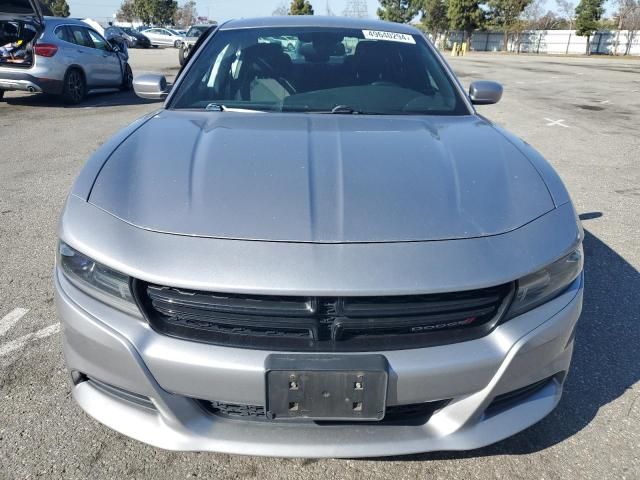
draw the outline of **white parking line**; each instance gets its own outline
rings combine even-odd
[[[46,338],[59,332],[61,328],[60,323],[56,323],[38,331],[37,332],[25,335],[15,340],[0,346],[0,357],[5,356],[15,351],[20,350],[26,346],[26,344],[34,340]]]
[[[609,104],[611,103],[610,100],[604,100],[599,102],[601,104]]]
[[[549,123],[545,124],[548,126],[560,126],[565,128],[569,128],[569,126],[562,123],[566,120],[561,119],[557,120],[553,120],[545,117],[544,120],[548,121]]]
[[[0,336],[3,336],[30,310],[22,308],[16,308],[0,320]]]

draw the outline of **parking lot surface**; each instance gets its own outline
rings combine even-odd
[[[207,478],[228,479],[325,478],[458,478],[462,479],[513,478],[640,478],[640,61],[604,58],[568,58],[476,54],[449,60],[465,85],[475,79],[498,80],[506,87],[500,104],[479,108],[481,113],[527,140],[551,161],[567,184],[585,228],[586,286],[584,309],[578,330],[573,364],[562,401],[550,416],[523,433],[490,447],[465,453],[445,452],[390,459],[352,460],[296,460],[162,451],[131,440],[96,423],[73,403],[62,354],[60,330],[53,303],[52,272],[56,242],[56,223],[70,185],[88,156],[117,130],[160,105],[137,99],[131,92],[93,96],[77,107],[67,107],[48,97],[8,93],[0,109],[0,479],[148,478],[159,479]],[[170,76],[177,74],[177,50],[131,51],[134,74],[159,70]]]

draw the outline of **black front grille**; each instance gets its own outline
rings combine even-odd
[[[189,290],[134,281],[133,288],[137,300],[151,326],[160,333],[190,340],[236,347],[288,351],[375,351],[414,348],[465,341],[485,335],[498,323],[511,299],[514,289],[512,284],[470,291],[437,294],[365,297],[313,297],[231,294]]]
[[[250,421],[281,422],[312,422],[319,425],[341,424],[350,423],[357,424],[370,423],[374,424],[419,425],[426,423],[435,412],[445,406],[451,400],[444,400],[414,404],[386,406],[385,415],[381,421],[316,421],[301,419],[275,419],[271,420],[267,417],[264,406],[235,404],[213,401],[199,400],[202,407],[211,414],[232,419]]]

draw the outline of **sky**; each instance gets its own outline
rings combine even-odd
[[[233,18],[263,16],[268,16],[282,3],[290,4],[290,1],[276,0],[197,0],[197,10],[200,15],[208,16],[219,22]],[[104,20],[112,17],[121,4],[121,0],[67,0],[73,17],[90,17],[99,20]],[[341,14],[348,0],[328,0],[330,8],[337,14]],[[311,0],[315,13],[322,15],[326,14],[327,0]],[[369,16],[375,17],[377,8],[379,4],[377,0],[367,0]],[[179,4],[183,4],[183,0],[178,0]]]
[[[269,16],[281,4],[290,4],[290,0],[197,0],[197,9],[199,14],[220,22],[234,18],[262,16]],[[73,17],[90,17],[102,22],[112,19],[122,0],[67,0]],[[334,14],[341,14],[349,0],[310,0],[317,15],[326,15],[327,2]],[[378,0],[366,0],[368,8],[368,13],[371,18],[376,18],[376,12],[379,5]],[[556,10],[556,5],[554,0],[546,0],[546,9]],[[608,15],[612,12],[612,2],[608,0],[605,4]],[[183,4],[185,0],[178,0],[179,5]],[[580,0],[570,0],[575,4]]]

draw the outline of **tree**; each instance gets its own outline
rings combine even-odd
[[[540,29],[545,30],[538,25],[543,16],[543,8],[545,4],[545,0],[532,0],[527,6],[522,13],[521,18],[523,21],[525,28],[533,30]]]
[[[121,5],[116,15],[116,19],[119,21],[132,23],[136,19],[136,15],[134,5],[134,0],[124,0]]]
[[[308,0],[292,0],[289,10],[289,15],[313,15],[314,11],[312,6]]]
[[[174,24],[176,25],[187,26],[195,24],[197,21],[198,16],[196,8],[196,4],[195,0],[187,0],[181,7],[177,8],[174,17]]]
[[[441,32],[446,31],[449,25],[449,20],[447,16],[447,3],[443,0],[425,0],[423,4],[421,22],[426,30],[433,34],[434,38]]]
[[[549,9],[542,17],[540,17],[536,23],[535,27],[532,27],[532,29],[543,30],[555,30],[560,29],[560,27],[562,20],[558,18],[557,14]]]
[[[617,8],[616,20],[618,20],[618,24],[617,28],[621,30],[630,30],[634,31],[640,29],[640,0],[615,0],[615,4]]]
[[[550,30],[559,29],[561,21],[555,12],[548,10],[544,13],[544,8],[546,4],[546,0],[533,0],[525,9],[521,17],[525,24],[525,28],[529,30]]]
[[[489,0],[488,4],[490,11],[490,15],[493,22],[502,27],[504,34],[503,47],[506,52],[508,47],[509,34],[518,22],[520,17],[525,9],[532,0]]]
[[[450,28],[454,30],[460,30],[465,32],[465,40],[470,40],[472,31],[482,26],[485,20],[485,14],[481,7],[479,0],[449,0],[447,14],[449,21]]]
[[[586,54],[590,56],[591,50],[591,37],[598,29],[598,23],[604,12],[603,4],[604,0],[581,0],[575,11],[576,13],[576,34],[580,36],[587,36]]]
[[[613,53],[617,54],[619,44],[620,30],[627,30],[632,33],[632,35],[627,34],[627,47],[624,53],[626,55],[628,54],[631,46],[631,42],[633,32],[640,29],[640,0],[615,0],[615,4],[617,8],[616,20],[617,22],[617,33]]]
[[[409,23],[420,11],[423,6],[423,0],[380,0],[380,7],[377,11],[377,14],[380,19],[400,23]]]
[[[562,16],[568,23],[569,30],[573,30],[574,28],[575,8],[575,4],[567,0],[555,0],[558,7],[559,12]]]
[[[521,17],[525,24],[525,28],[529,30],[551,30],[560,29],[562,22],[562,18],[558,17],[557,13],[551,10],[543,11],[547,3],[546,0],[533,0],[524,10]]]
[[[164,25],[172,23],[177,9],[177,1],[173,0],[133,0],[134,4],[134,10],[138,18],[146,25],[155,24]]]
[[[272,16],[285,16],[289,14],[289,9],[284,1],[272,12]]]
[[[49,9],[54,16],[59,17],[69,17],[70,13],[70,10],[66,0],[44,0],[43,2],[45,6]]]

